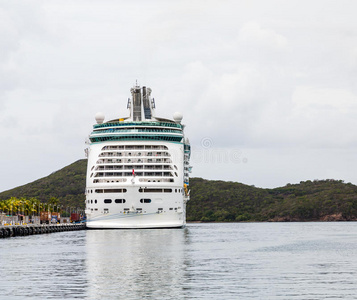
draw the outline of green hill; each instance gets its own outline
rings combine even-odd
[[[206,180],[201,178],[192,178],[190,182],[191,198],[187,206],[187,221],[215,221],[305,221],[320,220],[324,221],[343,220],[357,220],[357,186],[337,180],[319,180],[302,182],[298,184],[289,184],[283,187],[271,189],[258,188],[240,183],[232,182]],[[48,176],[25,185],[0,193],[0,200],[5,200],[12,197],[21,198],[36,198],[43,202],[47,202],[52,197],[59,198],[59,205],[84,208],[84,197],[86,166],[87,162],[84,158]]]
[[[304,221],[316,221],[357,220],[357,186],[348,183],[346,184],[341,181],[331,180],[319,180],[302,182],[299,184],[289,184],[284,187],[269,189],[264,189],[233,182],[215,181],[206,180],[199,178],[193,178],[190,185],[191,191],[191,200],[188,205],[187,210],[187,218],[191,221]]]
[[[85,204],[84,203],[85,197],[84,193],[85,189],[85,180],[87,163],[87,159],[82,159],[53,173],[48,176],[22,186],[0,193],[0,200],[5,200],[12,197],[21,198],[36,198],[42,202],[47,202],[52,197],[59,198],[59,205],[84,208]]]

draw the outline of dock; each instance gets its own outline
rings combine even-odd
[[[84,230],[86,227],[85,223],[71,223],[69,224],[48,224],[42,225],[36,224],[20,225],[16,225],[0,226],[0,238],[5,238],[30,235],[41,234],[53,233],[57,232],[70,231]]]

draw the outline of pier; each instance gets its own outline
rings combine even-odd
[[[76,224],[70,223],[72,224],[59,224],[39,225],[35,224],[23,225],[16,225],[0,226],[0,238],[4,238],[20,236],[24,236],[38,234],[55,233],[53,232],[71,231],[82,230],[86,229],[85,223],[74,223]]]

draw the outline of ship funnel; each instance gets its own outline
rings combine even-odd
[[[133,110],[133,121],[141,121],[141,92],[140,87],[137,86],[131,89],[133,102],[132,108]]]
[[[142,88],[143,94],[143,103],[144,113],[145,119],[151,119],[152,116],[150,106],[150,102],[149,98],[151,90],[149,88],[148,91],[150,93],[147,93],[147,90],[145,86]]]

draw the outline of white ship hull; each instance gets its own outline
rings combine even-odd
[[[87,228],[98,229],[128,229],[151,228],[181,228],[185,226],[185,222],[182,220],[182,216],[177,216],[170,214],[164,214],[166,215],[158,214],[153,215],[151,214],[143,214],[135,215],[137,214],[128,215],[124,217],[120,215],[119,216],[113,213],[114,214],[108,214],[108,219],[98,219],[98,220],[94,218],[87,223]]]

